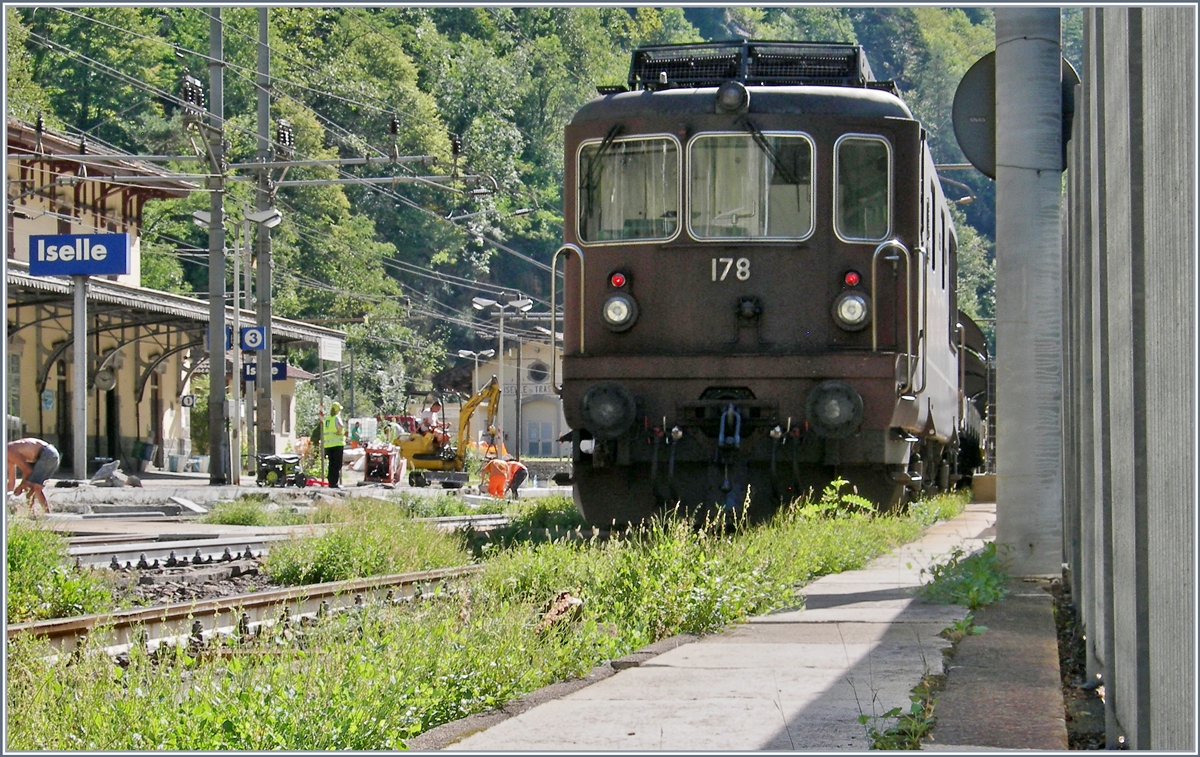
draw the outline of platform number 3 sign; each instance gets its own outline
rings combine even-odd
[[[257,326],[255,327],[243,327],[241,330],[241,346],[243,350],[252,351],[257,351],[265,348],[266,336],[264,327]]]

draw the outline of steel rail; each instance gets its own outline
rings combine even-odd
[[[59,652],[73,652],[88,635],[94,635],[109,652],[118,653],[137,643],[165,642],[174,639],[208,640],[219,635],[253,631],[258,627],[288,618],[289,622],[376,600],[396,602],[445,581],[461,578],[480,572],[484,567],[476,565],[301,586],[194,602],[124,610],[108,613],[14,624],[7,627],[7,640],[26,635],[45,637]]]
[[[255,534],[214,536],[190,539],[178,534],[170,541],[148,535],[115,535],[111,537],[84,537],[97,540],[91,543],[73,543],[68,549],[68,557],[75,558],[80,564],[93,567],[110,567],[115,560],[118,568],[135,567],[143,560],[149,564],[158,563],[157,567],[178,567],[166,564],[173,554],[180,567],[195,565],[195,553],[199,553],[205,566],[236,559],[247,551],[253,553],[245,557],[260,557],[269,551],[271,543],[295,538],[295,533],[279,534]],[[451,531],[470,527],[478,530],[502,527],[511,522],[511,517],[503,514],[482,514],[476,515],[413,518],[414,522],[428,523],[442,531]],[[325,524],[320,524],[317,530],[324,530]],[[229,559],[224,556],[225,550],[230,552]]]
[[[68,547],[68,557],[74,557],[86,564],[109,564],[114,557],[122,565],[128,561],[137,562],[143,555],[147,561],[166,560],[174,552],[178,558],[188,557],[198,550],[204,557],[214,553],[219,557],[225,548],[240,550],[245,546],[255,552],[266,551],[268,543],[292,538],[290,534],[248,534],[239,536],[229,536],[211,539],[195,540],[160,541],[147,539],[137,542],[115,544],[93,544]]]

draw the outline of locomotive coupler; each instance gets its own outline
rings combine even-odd
[[[722,449],[730,448],[735,449],[740,446],[741,415],[731,402],[723,412],[719,426],[718,439],[718,447]],[[731,436],[727,435],[727,429],[731,424],[734,428]]]

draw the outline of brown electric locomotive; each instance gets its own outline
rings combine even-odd
[[[745,505],[760,515],[839,476],[887,508],[922,488],[947,488],[978,463],[985,352],[981,332],[956,308],[956,235],[923,130],[890,82],[875,81],[860,46],[828,43],[735,42],[638,48],[634,53],[628,87],[606,88],[576,114],[565,130],[564,246],[554,255],[553,295],[562,287],[564,352],[560,391],[572,436],[574,498],[590,523],[635,522],[676,503],[692,510],[736,511]]]

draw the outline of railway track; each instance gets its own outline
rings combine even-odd
[[[141,534],[117,534],[115,535],[76,537],[69,542],[68,553],[81,567],[150,570],[154,569],[201,566],[244,559],[261,558],[270,548],[271,544],[292,538],[292,534],[253,534],[230,536],[171,534],[152,536]],[[511,520],[510,516],[502,514],[489,514],[413,519],[419,522],[430,523],[440,530],[449,531],[464,529],[489,530],[507,525]]]
[[[260,627],[278,622],[284,617],[293,622],[369,602],[397,602],[427,591],[442,582],[469,576],[482,570],[482,566],[465,566],[428,571],[357,579],[266,591],[202,601],[123,610],[109,613],[15,624],[7,626],[7,637],[10,641],[25,634],[43,637],[58,651],[68,653],[76,649],[84,638],[91,636],[109,652],[115,654],[127,651],[132,644],[143,643],[152,650],[162,643],[187,641],[204,642],[216,637],[239,633],[254,634]]]
[[[268,551],[271,543],[292,538],[287,534],[272,534],[172,541],[138,541],[114,544],[110,543],[68,546],[67,554],[84,567],[122,569],[153,569],[169,567],[186,567],[260,557]]]

